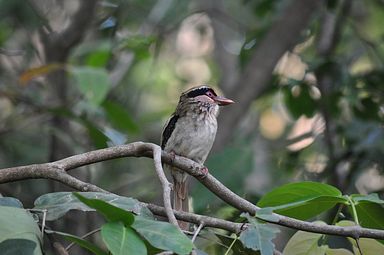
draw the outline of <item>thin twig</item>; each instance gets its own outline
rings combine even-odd
[[[204,222],[201,222],[195,232],[191,240],[193,243],[204,226]]]
[[[87,233],[80,237],[82,239],[88,238],[87,237],[92,235],[100,231],[101,229],[102,228],[99,228],[95,229]],[[75,242],[71,242],[66,248],[65,246],[65,250],[68,251],[76,244]]]

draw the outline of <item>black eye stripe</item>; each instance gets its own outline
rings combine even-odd
[[[187,96],[190,98],[191,98],[202,95],[207,95],[205,94],[209,91],[214,95],[216,95],[214,91],[210,88],[204,87],[200,88],[198,88],[193,90],[189,92],[188,92]]]

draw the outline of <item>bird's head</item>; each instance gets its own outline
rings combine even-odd
[[[186,102],[197,103],[201,102],[202,103],[207,103],[207,104],[223,106],[228,105],[234,103],[234,101],[230,99],[220,96],[218,96],[214,90],[207,86],[204,85],[200,86],[194,87],[182,93],[180,100],[182,100]]]
[[[207,111],[214,113],[216,115],[218,111],[219,106],[223,106],[228,105],[234,103],[234,101],[230,99],[226,98],[222,96],[218,96],[214,90],[206,85],[194,87],[186,91],[181,94],[179,103],[178,110],[183,112],[186,111],[196,111],[196,109],[200,109],[198,111],[206,112]]]

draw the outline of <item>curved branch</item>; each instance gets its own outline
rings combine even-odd
[[[171,202],[171,183],[169,183],[166,177],[162,166],[161,159],[161,153],[162,151],[159,145],[152,144],[153,157],[155,165],[155,169],[161,183],[163,191],[163,201],[166,214],[167,217],[170,223],[171,223],[181,230],[176,219],[172,209]]]
[[[126,157],[153,157],[152,151],[154,144],[150,143],[136,142],[130,144],[92,151],[70,157],[50,163],[40,164],[2,169],[0,171],[0,183],[4,183],[9,182],[26,179],[46,178],[57,180],[61,182],[67,181],[66,178],[58,177],[58,175],[67,175],[66,171],[82,166],[111,159]],[[201,173],[204,166],[184,157],[174,156],[162,151],[162,162],[175,166],[193,176],[225,202],[238,209],[254,215],[260,208],[256,206],[234,193],[215,178],[209,174],[202,178]],[[277,214],[273,214],[278,218],[277,222],[270,222],[270,223],[305,231],[326,234],[358,238],[371,238],[384,240],[384,231],[382,230],[363,228],[358,226],[346,227],[342,227],[331,225],[320,225],[295,219]],[[79,181],[75,183],[81,187],[87,187],[89,191],[101,191],[93,189],[97,186],[84,186],[86,183]]]

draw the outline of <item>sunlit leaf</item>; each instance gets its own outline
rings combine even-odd
[[[304,220],[317,215],[333,207],[338,203],[348,203],[347,199],[343,197],[340,191],[334,187],[329,185],[315,182],[300,182],[298,183],[292,183],[281,186],[264,195],[259,201],[257,205],[261,207],[271,207],[274,212],[288,216]]]

